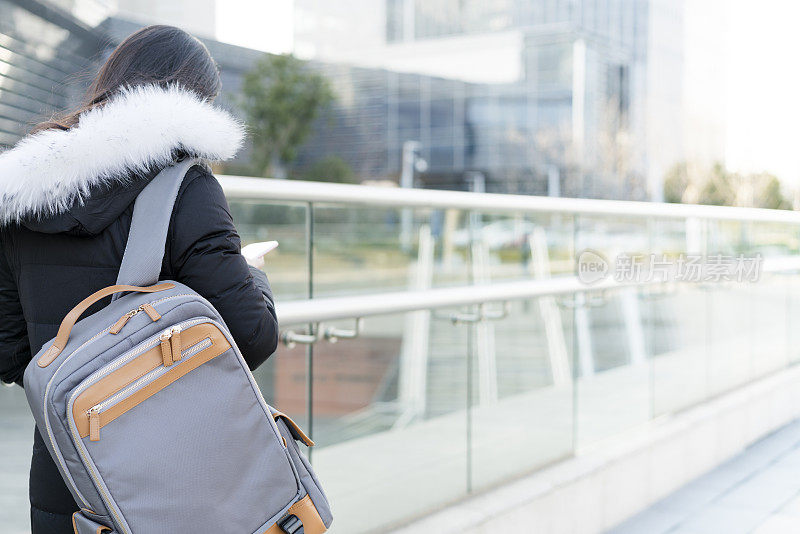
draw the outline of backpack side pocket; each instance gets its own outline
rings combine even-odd
[[[307,458],[301,451],[297,443],[298,440],[309,446],[313,445],[312,441],[306,436],[297,424],[284,414],[270,407],[277,426],[281,434],[286,441],[287,447],[291,460],[298,472],[302,485],[310,497],[326,528],[330,528],[333,518],[329,502],[316,475]]]
[[[74,532],[76,534],[113,534],[113,529],[102,523],[97,521],[92,517],[98,517],[100,516],[95,516],[86,510],[81,510],[74,513],[72,517],[72,521]]]

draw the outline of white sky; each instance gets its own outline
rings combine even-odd
[[[293,47],[293,0],[217,0],[216,9],[217,31],[217,40],[241,46],[265,51],[273,53],[282,53],[291,52]]]
[[[727,130],[726,159],[729,166],[736,169],[750,171],[769,170],[790,185],[800,185],[800,139],[797,132],[800,127],[800,63],[797,56],[800,51],[800,32],[797,27],[800,16],[800,4],[783,0],[731,0],[726,47],[728,51],[727,96]]]

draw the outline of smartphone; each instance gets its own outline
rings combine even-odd
[[[252,243],[242,248],[241,252],[248,264],[258,268],[264,267],[264,256],[271,251],[278,247],[279,243],[273,240],[274,241],[260,242]]]

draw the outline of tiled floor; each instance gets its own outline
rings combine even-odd
[[[673,493],[606,534],[800,534],[800,421],[795,421],[756,443],[743,453]]]

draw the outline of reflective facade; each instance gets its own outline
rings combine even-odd
[[[296,50],[299,55],[340,66],[325,68],[341,96],[335,110],[336,124],[328,126],[322,120],[315,139],[307,147],[300,166],[333,152],[344,156],[362,178],[381,176],[395,179],[400,172],[400,152],[403,141],[419,141],[434,181],[464,182],[467,171],[479,171],[486,175],[488,190],[608,198],[658,198],[661,177],[668,166],[682,158],[681,134],[666,139],[660,132],[682,132],[682,3],[659,0],[565,0],[527,1],[385,0],[380,10],[360,0],[332,3],[309,0],[296,1]],[[354,155],[363,150],[363,137],[382,145],[371,152],[371,164]],[[347,137],[355,125],[362,135]],[[360,68],[376,69],[370,76]],[[657,65],[658,78],[649,69]]]
[[[0,147],[12,145],[29,130],[32,125],[56,111],[65,109],[76,103],[84,87],[85,78],[80,76],[92,68],[91,58],[97,54],[99,41],[91,31],[83,27],[77,19],[47,20],[34,14],[15,3],[0,0]]]

